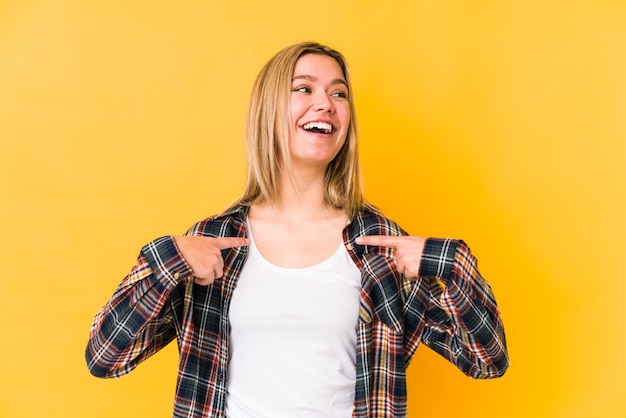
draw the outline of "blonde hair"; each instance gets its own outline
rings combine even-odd
[[[289,112],[292,80],[295,65],[299,58],[308,54],[318,54],[331,57],[339,64],[348,87],[348,98],[351,118],[345,143],[337,155],[328,165],[325,177],[325,203],[332,207],[344,210],[351,220],[367,205],[364,194],[358,156],[356,119],[353,95],[346,61],[341,53],[321,44],[310,42],[304,42],[289,46],[276,54],[265,64],[256,79],[250,98],[246,123],[247,178],[245,190],[242,195],[233,205],[243,204],[248,205],[258,201],[274,202],[280,194],[281,160],[292,184],[295,184],[289,147],[289,138],[291,131]]]

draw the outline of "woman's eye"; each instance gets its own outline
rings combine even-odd
[[[309,87],[305,86],[300,86],[295,88],[292,90],[295,92],[311,93],[311,89]]]
[[[346,97],[347,99],[347,93],[342,91],[338,91],[340,92],[335,92],[331,94],[331,96],[345,99]]]

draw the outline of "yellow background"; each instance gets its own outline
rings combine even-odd
[[[177,354],[173,344],[123,379],[101,380],[89,376],[82,356],[92,317],[134,263],[141,245],[158,236],[180,233],[197,220],[221,210],[242,191],[244,178],[243,125],[249,90],[262,64],[283,46],[302,40],[317,40],[342,50],[351,64],[361,132],[362,159],[369,198],[414,235],[464,237],[479,258],[481,270],[493,286],[504,317],[512,365],[502,380],[472,381],[423,346],[409,369],[410,417],[626,417],[626,374],[625,279],[621,266],[626,254],[626,3],[621,0],[368,1],[158,1],[0,0],[0,213],[1,217],[0,286],[0,417],[165,417],[171,414]]]

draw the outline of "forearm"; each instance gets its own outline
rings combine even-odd
[[[465,243],[461,241],[431,239],[427,242],[419,275],[429,280],[432,305],[427,316],[428,322],[423,338],[425,343],[448,359],[467,375],[474,378],[488,378],[502,376],[508,367],[508,356],[502,320],[491,287],[479,273],[476,260]]]
[[[164,237],[151,242],[142,249],[136,265],[118,287],[113,296],[94,318],[86,351],[86,360],[91,373],[100,377],[110,377],[122,375],[133,369],[139,361],[147,357],[168,343],[173,337],[171,327],[166,326],[172,317],[166,302],[170,294],[183,277],[190,275],[190,270],[180,255],[172,238]]]

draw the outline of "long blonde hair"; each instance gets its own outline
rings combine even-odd
[[[336,60],[340,67],[348,87],[348,98],[351,118],[345,143],[337,155],[328,165],[325,176],[325,203],[332,207],[344,210],[349,218],[353,219],[367,204],[365,200],[358,155],[356,117],[352,90],[347,63],[342,54],[327,46],[311,42],[304,42],[289,46],[276,54],[266,63],[258,75],[252,90],[249,103],[246,124],[247,178],[245,190],[233,206],[240,204],[248,205],[258,201],[274,202],[280,194],[280,168],[281,158],[291,182],[295,184],[289,147],[289,138],[291,130],[289,112],[292,79],[295,66],[299,58],[308,54],[318,54],[328,56]]]

